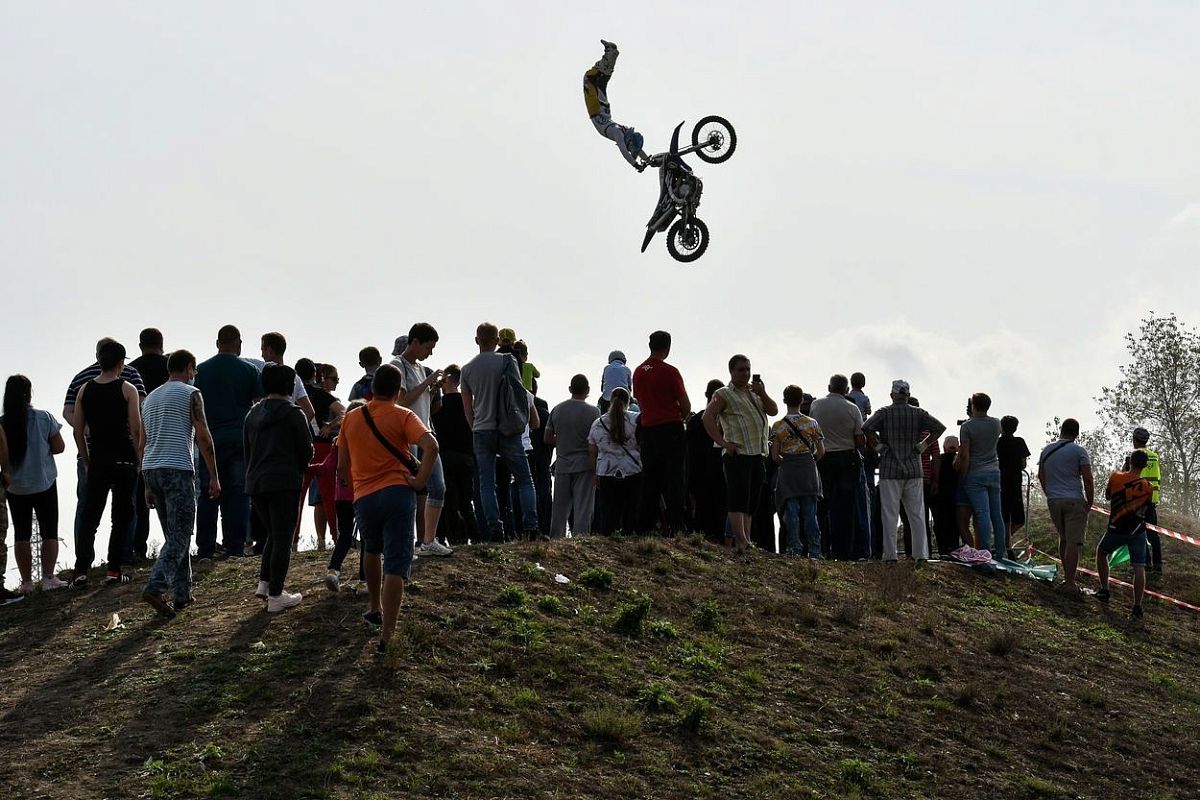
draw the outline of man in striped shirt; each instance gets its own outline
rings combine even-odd
[[[881,528],[883,532],[883,561],[897,561],[897,531],[901,498],[904,504],[912,533],[912,554],[918,562],[929,558],[927,537],[923,478],[921,455],[931,441],[936,441],[946,427],[924,409],[909,404],[910,386],[906,381],[898,379],[892,382],[891,396],[892,404],[877,411],[862,425],[870,446],[880,453],[880,468]]]
[[[157,509],[165,540],[141,597],[161,615],[171,617],[192,602],[190,552],[191,540],[196,514],[196,485],[192,441],[198,442],[203,460],[208,469],[207,492],[215,500],[221,492],[213,440],[206,421],[202,394],[193,385],[197,370],[195,357],[189,351],[177,350],[168,359],[169,380],[146,398],[142,411],[146,439],[142,464],[147,506]],[[174,604],[169,606],[165,595],[168,589],[172,590]]]

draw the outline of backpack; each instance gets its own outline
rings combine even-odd
[[[529,424],[529,406],[528,397],[515,358],[508,354],[504,354],[506,359],[497,391],[496,413],[498,430],[502,436],[521,435]]]

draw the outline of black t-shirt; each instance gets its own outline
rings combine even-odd
[[[1016,484],[1020,482],[1023,467],[1022,462],[1031,455],[1024,439],[1010,434],[1002,434],[997,442],[996,449],[1002,483],[1007,484]]]
[[[473,433],[467,422],[461,394],[456,392],[442,395],[440,409],[430,417],[441,450],[469,454],[473,453]]]
[[[120,464],[133,465],[136,459],[129,426],[128,405],[123,393],[124,379],[100,384],[93,380],[85,384],[83,417],[87,425],[87,439],[89,458],[93,464],[111,465]]]
[[[169,380],[169,372],[167,367],[168,356],[160,354],[147,354],[139,357],[130,362],[130,366],[137,370],[141,377],[147,394],[153,391],[164,384]]]
[[[320,387],[312,385],[306,385],[305,389],[313,405],[314,413],[314,419],[317,424],[318,428],[324,427],[329,421],[331,417],[331,406],[339,400],[328,391]],[[314,435],[314,441],[332,441],[332,437],[325,437]]]

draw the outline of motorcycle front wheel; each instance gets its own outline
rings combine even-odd
[[[703,255],[709,243],[709,232],[705,223],[698,218],[694,217],[687,221],[681,218],[674,223],[668,231],[666,244],[669,252],[674,259],[683,263],[689,263],[695,261]]]
[[[735,150],[737,141],[735,132],[728,120],[716,115],[702,118],[695,126],[692,133],[692,144],[700,149],[694,152],[706,163],[721,163],[729,159]]]

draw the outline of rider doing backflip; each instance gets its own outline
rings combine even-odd
[[[605,52],[600,60],[584,74],[583,83],[584,98],[588,113],[595,128],[602,136],[615,142],[622,155],[628,163],[640,172],[644,170],[650,159],[642,149],[644,138],[631,127],[621,126],[611,118],[611,108],[607,95],[607,85],[612,75],[619,52],[617,46],[613,43],[601,40]]]

